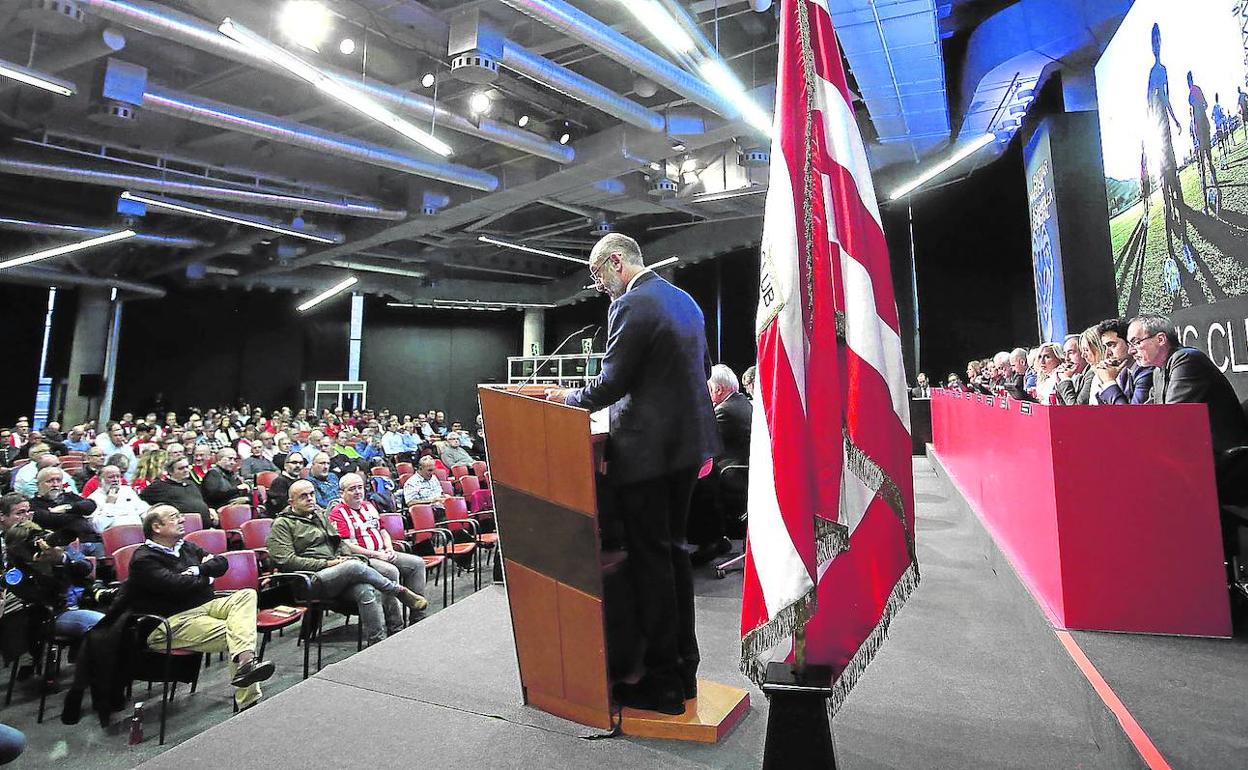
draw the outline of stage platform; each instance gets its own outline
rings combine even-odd
[[[150,768],[318,768],[414,765],[448,768],[757,768],[762,756],[767,700],[737,672],[740,572],[718,581],[708,566],[698,575],[698,620],[703,659],[702,676],[750,690],[752,711],[717,745],[626,738],[586,740],[599,732],[521,706],[505,594],[499,586],[485,589],[378,645],[330,666],[317,675],[168,750],[143,765]],[[925,458],[915,458],[922,585],[895,621],[890,639],[850,697],[834,725],[840,768],[1125,768],[1146,766],[1116,717],[1097,694],[967,506]],[[1242,764],[1245,750],[1242,683],[1248,680],[1248,659],[1243,642],[1077,633],[1076,640],[1173,767],[1228,767]]]

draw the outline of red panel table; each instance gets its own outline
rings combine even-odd
[[[1230,636],[1231,628],[1208,424],[1202,404],[1117,406],[1046,406],[975,394],[933,390],[932,411],[935,454],[1056,627],[1072,629],[1205,636]]]

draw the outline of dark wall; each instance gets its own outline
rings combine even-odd
[[[920,346],[919,369],[934,377],[953,372],[963,375],[967,359],[988,357],[998,351],[1035,344],[1037,335],[1036,309],[1031,268],[1029,220],[1020,141],[1015,138],[1002,157],[967,178],[912,196],[915,259],[919,301]],[[897,280],[897,273],[905,269],[905,248],[909,241],[907,209],[903,201],[888,207],[884,215],[899,292],[908,289],[905,279]],[[913,380],[912,359],[907,358],[908,376]],[[899,294],[899,306],[908,307],[908,300]],[[900,308],[905,325],[906,309]]]
[[[517,311],[488,312],[476,311],[453,312],[387,308],[380,302],[366,304],[360,376],[369,383],[369,404],[414,413],[432,408],[445,410],[449,418],[473,424],[478,411],[476,387],[478,383],[507,381],[507,356],[518,355],[521,346],[522,314]]]
[[[48,288],[3,284],[0,288],[0,308],[3,308],[5,350],[3,375],[0,379],[0,425],[11,426],[18,415],[32,416],[47,305]]]

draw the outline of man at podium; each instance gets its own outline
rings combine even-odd
[[[674,714],[684,713],[686,699],[696,697],[699,656],[694,619],[692,571],[685,543],[690,497],[701,465],[720,451],[720,442],[706,384],[711,367],[705,336],[703,314],[691,297],[644,266],[640,246],[631,237],[612,233],[600,239],[591,252],[589,269],[596,289],[609,295],[607,349],[600,373],[585,388],[550,390],[546,398],[593,411],[609,406],[610,426],[606,472],[621,507],[628,553],[627,572],[634,591],[644,651],[644,675],[635,683],[618,683],[612,694],[619,705]]]

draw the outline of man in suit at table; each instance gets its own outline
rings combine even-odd
[[[715,364],[707,384],[723,449],[716,457],[712,471],[698,480],[694,494],[689,528],[690,540],[699,546],[690,558],[694,566],[704,565],[716,557],[730,553],[733,545],[727,537],[729,517],[742,511],[731,509],[732,499],[743,499],[746,491],[746,473],[741,470],[730,472],[728,476],[721,476],[725,468],[731,466],[748,466],[752,411],[752,403],[739,389],[739,381],[731,368],[723,364]]]
[[[931,394],[929,381],[926,373],[918,373],[916,380],[916,386],[911,389],[911,398],[918,399],[931,399]]]
[[[609,233],[591,251],[589,270],[596,289],[609,295],[607,349],[600,374],[582,389],[548,391],[548,399],[592,410],[610,407],[610,440],[607,450],[607,474],[621,507],[628,550],[628,572],[636,597],[640,631],[645,641],[645,674],[636,684],[618,683],[612,693],[620,705],[678,714],[685,712],[685,700],[696,696],[699,655],[694,622],[692,571],[685,543],[690,498],[702,463],[720,452],[721,445],[706,383],[710,370],[703,314],[690,296],[645,267],[639,245],[631,237]]]

